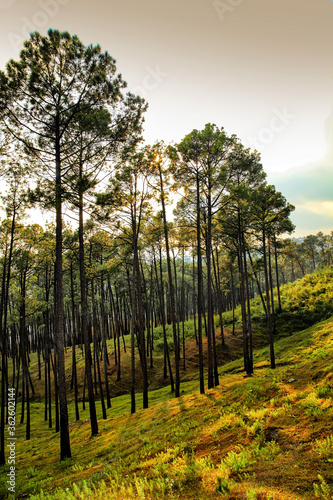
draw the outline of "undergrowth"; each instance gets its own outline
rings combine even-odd
[[[44,422],[44,405],[36,400],[32,402],[32,438],[25,441],[25,425],[17,423],[16,498],[30,498],[34,500],[96,499],[115,500],[148,499],[227,500],[333,500],[332,478],[333,440],[331,433],[333,419],[333,317],[307,329],[282,338],[276,342],[277,369],[269,369],[267,346],[255,351],[255,375],[250,378],[242,378],[243,361],[241,357],[220,367],[220,385],[200,395],[197,380],[181,381],[181,398],[175,399],[168,386],[149,392],[150,408],[146,410],[139,408],[136,414],[129,415],[130,401],[128,393],[114,398],[106,420],[101,419],[101,407],[97,402],[100,434],[91,439],[88,407],[80,412],[80,420],[76,422],[72,404],[69,409],[71,443],[73,458],[59,463],[59,435]],[[321,312],[328,314],[331,303],[329,298],[322,298],[323,283],[317,289],[310,277],[305,287],[314,290],[314,298],[309,305],[320,304]],[[7,498],[8,465],[1,469],[0,484],[0,498]],[[330,296],[332,289],[329,280],[332,270],[319,274]],[[302,293],[302,314],[306,315],[306,295]],[[299,293],[297,284],[291,284],[294,298]],[[294,314],[291,307],[284,303],[287,313]],[[310,315],[309,322],[316,317]]]

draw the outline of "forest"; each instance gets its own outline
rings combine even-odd
[[[147,102],[126,90],[126,83],[117,72],[115,60],[98,46],[84,46],[77,36],[51,29],[45,37],[34,31],[25,43],[18,61],[10,60],[0,75],[1,180],[7,184],[0,201],[5,214],[0,224],[0,246],[1,432],[0,465],[5,472],[10,464],[7,433],[14,405],[17,431],[26,444],[34,438],[37,417],[42,427],[58,436],[58,456],[55,464],[72,465],[71,428],[85,416],[90,440],[104,435],[106,419],[110,419],[119,398],[126,398],[124,409],[126,415],[152,411],[160,390],[176,402],[190,389],[198,392],[198,398],[218,393],[226,362],[236,362],[243,381],[255,384],[259,352],[264,352],[269,377],[273,377],[282,355],[279,342],[287,342],[291,333],[309,328],[333,314],[332,282],[333,234],[316,233],[298,240],[291,237],[294,228],[290,216],[295,207],[272,185],[268,185],[259,152],[245,148],[240,139],[214,124],[190,131],[178,144],[144,144],[142,135]],[[128,493],[119,493],[114,498],[157,498],[162,492]],[[45,227],[32,222],[36,208],[50,215]],[[227,495],[230,489],[225,478],[217,478],[217,495]],[[110,498],[90,492],[77,491],[72,498]],[[170,479],[164,498],[193,498],[189,496],[172,496],[170,478],[162,468],[159,474]],[[326,483],[323,477],[318,490],[324,496]],[[239,457],[228,455],[236,470]],[[236,498],[285,498],[278,496],[257,496]],[[252,436],[256,436],[260,425],[253,423]],[[236,402],[230,408],[229,415],[234,415]],[[187,447],[180,442],[180,454]]]

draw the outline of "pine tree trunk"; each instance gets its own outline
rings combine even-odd
[[[76,330],[75,311],[74,288],[73,269],[73,265],[71,261],[70,270],[71,292],[71,306],[72,318],[72,376],[74,392],[74,403],[75,407],[76,421],[80,420],[79,419],[78,395],[77,377],[76,354],[76,334],[75,336]]]
[[[235,303],[234,284],[233,263],[231,261],[230,271],[231,277],[231,290],[232,308],[232,334],[235,335]]]
[[[197,173],[196,180],[196,199],[197,237],[197,270],[198,274],[197,285],[197,296],[198,326],[198,337],[199,359],[199,379],[200,393],[203,394],[205,393],[204,384],[204,371],[203,356],[202,333],[202,316],[203,294],[203,279],[202,268],[201,245],[201,219],[200,196],[200,189],[199,176]]]
[[[223,328],[223,320],[222,313],[223,309],[222,304],[222,296],[220,286],[220,277],[219,268],[218,251],[216,247],[215,249],[216,257],[216,261],[215,263],[214,253],[212,250],[212,257],[216,286],[217,300],[219,317],[220,321],[221,333],[222,346],[226,345],[225,344],[225,340]]]
[[[7,365],[6,361],[7,351],[7,343],[6,334],[5,330],[3,326],[3,313],[5,305],[6,275],[6,254],[5,254],[3,266],[2,281],[1,293],[0,312],[0,329],[1,351],[2,358],[1,365],[1,406],[0,429],[0,466],[6,465],[5,450],[5,405],[7,400],[6,389],[6,373]],[[18,391],[16,390],[15,394],[17,395]]]
[[[274,369],[276,368],[275,362],[274,341],[272,324],[270,304],[269,280],[268,276],[267,261],[267,256],[266,237],[265,226],[263,229],[263,246],[264,268],[265,281],[266,297],[267,316],[268,328],[269,339],[270,351],[270,358],[271,368]]]
[[[251,313],[250,298],[249,283],[247,267],[246,253],[245,244],[244,233],[243,236],[243,256],[244,262],[245,280],[246,292],[247,314],[248,329],[249,349],[249,372],[253,375],[253,343],[252,330]]]
[[[103,351],[104,361],[103,359],[105,387],[106,393],[107,408],[111,408],[111,402],[109,385],[107,369],[108,363],[107,339],[107,334],[105,322],[105,299],[104,284],[103,275],[101,275],[101,311],[102,319],[101,323],[102,327],[102,337]],[[101,262],[102,264],[102,257]]]
[[[92,375],[92,359],[89,335],[88,326],[88,311],[86,285],[85,261],[84,246],[83,223],[83,192],[80,193],[79,208],[79,260],[80,280],[81,302],[81,329],[84,343],[85,361],[85,373],[88,395],[91,431],[92,436],[97,435],[98,433],[98,426],[95,401],[94,389]]]
[[[185,320],[185,286],[184,282],[185,278],[185,261],[184,248],[183,246],[182,253],[182,273],[181,294],[181,312],[182,328],[182,332],[183,354],[183,369],[186,370],[186,360],[185,341],[185,324],[184,326]]]
[[[64,353],[64,320],[63,297],[63,282],[62,278],[63,268],[62,222],[62,192],[61,173],[60,150],[59,117],[57,114],[55,127],[56,129],[56,167],[55,190],[56,226],[56,248],[55,277],[56,284],[55,293],[55,341],[57,358],[58,378],[58,389],[60,409],[60,460],[64,460],[71,457],[71,452],[69,434],[68,415],[66,389],[65,364]]]
[[[167,379],[167,365],[169,369],[171,389],[172,393],[175,390],[172,369],[170,359],[169,350],[166,333],[166,326],[165,309],[163,291],[164,286],[163,282],[162,265],[162,261],[161,246],[159,247],[160,255],[160,277],[161,283],[159,283],[157,268],[156,260],[154,255],[154,260],[156,281],[157,289],[158,294],[160,303],[160,308],[162,316],[163,342],[164,340],[164,378]]]
[[[136,318],[136,267],[133,261],[133,275],[132,280],[131,303],[131,413],[134,414],[136,410],[135,389],[135,340]]]
[[[207,334],[208,356],[208,389],[213,388],[214,386],[214,373],[216,385],[218,385],[218,378],[216,354],[212,339],[212,331],[214,327],[214,323],[212,302],[212,283],[211,260],[211,220],[212,216],[211,211],[211,184],[209,180],[207,200],[207,208],[208,212],[207,217],[206,251],[207,288]]]
[[[244,271],[243,254],[244,256],[242,231],[241,216],[238,210],[238,259],[240,282],[240,297],[242,316],[243,342],[244,365],[244,369],[249,377],[251,374],[251,365],[249,355],[249,345],[248,330],[246,308],[246,295],[245,282]]]
[[[274,299],[273,286],[272,267],[271,256],[271,249],[270,242],[269,240],[268,249],[268,257],[269,273],[270,293],[271,300],[272,314],[273,335],[274,338],[276,334],[275,311]]]
[[[120,338],[121,332],[120,323],[119,300],[118,294],[116,289],[116,301],[115,301],[110,281],[109,276],[108,277],[108,288],[111,301],[110,304],[110,308],[113,312],[115,324],[115,330],[114,334],[117,338],[117,349],[118,355],[115,354],[116,358],[117,370],[117,377],[116,381],[121,381],[121,363],[120,342]],[[115,351],[116,353],[116,348]]]
[[[260,284],[260,281],[254,268],[252,257],[250,251],[248,251],[248,254],[250,261],[253,273],[255,277],[258,289],[258,290],[261,300],[266,317],[267,317],[267,310],[266,305],[262,292]]]
[[[274,250],[275,264],[276,278],[277,286],[278,302],[279,306],[278,307],[278,313],[281,313],[282,309],[281,299],[280,286],[279,274],[278,261],[277,249],[276,242],[276,238],[274,234]]]
[[[137,297],[138,312],[139,336],[140,356],[143,379],[143,408],[148,408],[148,381],[147,362],[145,344],[145,332],[143,316],[143,306],[141,286],[141,280],[139,262],[139,257],[138,252],[137,241],[136,241],[134,257],[134,264],[136,267],[136,275]]]
[[[196,303],[195,284],[195,263],[194,254],[193,252],[192,263],[192,270],[193,290],[192,299],[193,315],[194,331],[195,335],[196,345],[198,345],[197,325],[196,310]]]
[[[166,251],[167,263],[169,286],[170,310],[171,320],[173,331],[174,348],[175,362],[175,397],[180,397],[180,383],[179,360],[179,350],[178,337],[176,327],[176,317],[175,300],[173,284],[171,265],[171,261],[169,243],[168,228],[166,216],[165,201],[164,199],[163,188],[164,190],[161,168],[159,172],[160,178],[161,200],[162,208],[162,212]]]
[[[102,418],[105,419],[107,418],[104,397],[104,393],[102,385],[100,366],[99,359],[99,347],[100,335],[98,335],[99,331],[99,327],[96,314],[97,308],[95,301],[95,290],[94,281],[95,280],[91,279],[91,288],[92,310],[93,321],[92,326],[92,335],[94,350],[94,357],[96,365],[96,372],[97,370],[96,377],[100,395],[100,399],[102,410]]]
[[[180,316],[178,292],[177,272],[176,267],[176,259],[174,251],[174,249],[171,249],[173,256],[174,281],[174,285],[175,307],[175,315],[177,330],[177,335],[178,349],[179,347],[178,353],[179,359],[180,361]]]
[[[2,282],[2,289],[0,307],[0,336],[2,351],[2,361],[1,365],[2,369],[1,374],[1,399],[0,422],[0,467],[6,463],[5,454],[5,407],[8,394],[5,392],[8,385],[7,358],[7,309],[9,294],[9,288],[11,272],[11,263],[13,251],[15,224],[16,212],[14,207],[12,218],[10,238],[10,243],[7,268],[6,265],[6,251],[5,253]]]

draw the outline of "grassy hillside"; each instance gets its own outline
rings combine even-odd
[[[276,324],[277,338],[290,335],[292,332],[307,328],[316,323],[330,317],[333,313],[333,266],[329,267],[320,269],[292,283],[281,286],[281,292],[282,312],[276,314]],[[260,298],[259,296],[251,301],[252,322],[258,342],[263,333],[267,331],[266,320]],[[231,311],[224,314],[224,323],[229,326],[232,322],[232,313]],[[241,325],[241,310],[238,306],[235,311],[236,322]],[[278,311],[277,292],[275,288],[274,293],[275,301],[275,311]]]
[[[59,435],[44,422],[44,407],[41,401],[43,379],[36,386],[36,395],[32,404],[32,439],[26,442],[24,425],[18,424],[21,406],[17,406],[16,481],[16,498],[47,499],[101,499],[105,500],[158,499],[292,500],[333,499],[333,439],[331,432],[333,420],[333,316],[307,329],[280,339],[276,344],[277,369],[269,369],[269,351],[267,346],[255,351],[255,376],[244,379],[240,339],[227,335],[227,348],[219,348],[221,385],[201,396],[198,391],[195,342],[188,339],[187,348],[188,359],[186,372],[182,372],[181,398],[175,399],[167,386],[150,391],[150,409],[129,416],[130,403],[126,382],[126,356],[123,360],[124,366],[123,386],[113,383],[113,393],[125,393],[113,399],[107,420],[102,420],[98,403],[100,435],[90,438],[89,411],[80,409],[80,420],[76,422],[72,403],[70,407],[70,432],[73,458],[59,463]],[[301,317],[305,320],[312,303],[330,303],[332,284],[327,277],[328,269],[302,289],[298,282],[290,286],[296,291],[285,311],[293,321],[293,312],[300,317],[300,308],[292,310],[294,298],[303,293],[304,309]],[[154,367],[150,373],[152,382],[150,389],[163,385],[160,354],[157,348]],[[8,465],[0,471],[0,498],[6,498]],[[31,355],[31,369],[35,379],[37,372],[37,358]],[[79,359],[79,371],[83,366],[83,360]],[[67,363],[68,378],[71,364]],[[116,368],[110,363],[110,372]]]
[[[278,314],[276,320],[277,338],[288,336],[295,332],[306,328],[333,315],[333,266],[306,276],[302,279],[281,287],[281,293],[283,309],[282,313]],[[237,359],[242,355],[241,310],[238,306],[235,311],[236,323],[236,335],[231,335],[232,312],[228,312],[223,315],[225,329],[226,345],[221,345],[219,318],[215,317],[218,363],[221,367],[231,360]],[[130,337],[125,335],[126,349],[126,354],[121,347],[121,380],[117,381],[117,367],[114,361],[114,349],[113,340],[108,341],[109,362],[108,375],[111,397],[129,394],[130,388]],[[149,391],[170,385],[169,378],[165,380],[163,376],[163,331],[161,326],[154,329],[154,340],[153,367],[148,367]],[[181,381],[186,382],[198,379],[198,349],[195,342],[193,319],[185,322],[186,354],[186,369],[183,371],[181,362]],[[268,343],[267,324],[260,299],[259,296],[251,301],[253,335],[255,349]],[[38,378],[38,365],[36,356],[32,354],[30,368],[34,383],[35,393],[32,397],[34,401],[42,401],[44,397],[44,377]],[[82,397],[84,374],[84,354],[77,346],[77,364],[79,392]],[[67,379],[70,383],[72,370],[71,366],[72,358],[72,350],[68,348],[65,355]],[[171,325],[167,325],[166,330],[171,357],[172,366],[174,371],[173,354],[173,334]],[[137,358],[137,387],[140,392],[141,385],[141,369]],[[204,336],[203,341],[203,351],[207,359],[207,342]],[[69,401],[74,399],[74,391],[69,389],[68,394]],[[182,335],[182,326],[180,326],[180,335]]]
[[[190,499],[272,499],[279,500],[333,498],[332,474],[333,442],[331,435],[333,420],[333,317],[317,325],[279,341],[276,346],[279,364],[275,372],[268,368],[266,347],[256,353],[256,376],[245,380],[240,373],[242,366],[241,359],[223,366],[221,386],[202,395],[196,392],[197,382],[184,383],[181,399],[172,399],[168,388],[159,389],[151,394],[151,409],[138,411],[133,417],[128,415],[128,396],[115,397],[110,418],[100,422],[100,435],[91,440],[87,409],[79,423],[74,421],[74,415],[70,414],[70,423],[73,459],[59,464],[58,436],[43,423],[43,408],[41,403],[33,403],[33,438],[28,442],[24,441],[24,426],[18,426],[17,459],[17,497],[64,499],[78,498],[123,499],[141,498]],[[1,494],[5,494],[5,474],[1,474]]]

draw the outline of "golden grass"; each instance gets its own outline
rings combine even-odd
[[[332,473],[333,445],[330,437],[333,421],[333,318],[276,342],[277,370],[270,370],[267,347],[256,353],[255,375],[251,378],[242,378],[242,359],[224,365],[220,370],[221,384],[200,396],[197,381],[184,382],[181,386],[182,396],[174,400],[168,386],[150,393],[150,408],[146,410],[139,409],[135,415],[129,415],[129,395],[113,398],[107,420],[102,420],[100,406],[97,402],[100,434],[91,439],[88,409],[81,411],[79,422],[75,422],[73,405],[70,405],[70,432],[73,458],[59,463],[59,436],[43,422],[44,408],[42,403],[34,401],[32,405],[32,439],[25,442],[23,425],[17,425],[17,498],[82,499],[128,500],[133,499],[171,499],[280,500],[312,500],[319,498],[329,500],[333,498],[333,478]],[[6,494],[5,484],[2,478],[0,496]],[[7,473],[4,467],[2,477]]]

